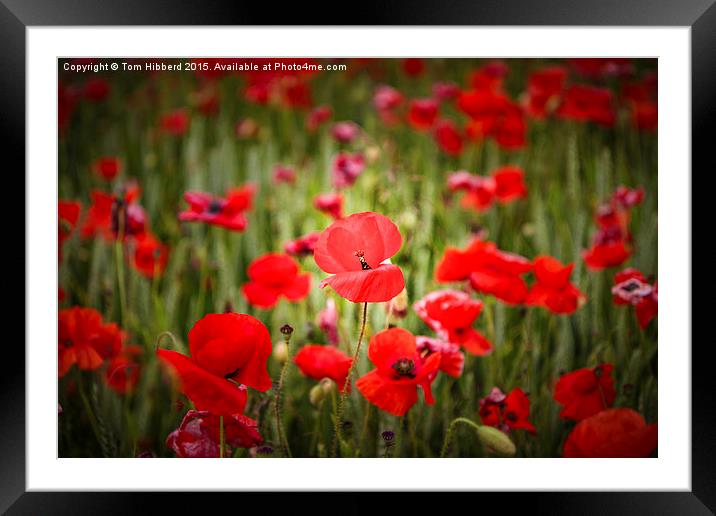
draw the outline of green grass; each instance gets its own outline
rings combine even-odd
[[[642,333],[630,308],[613,306],[610,291],[614,271],[588,272],[580,256],[594,232],[593,209],[620,184],[645,187],[646,200],[632,211],[633,255],[626,264],[649,274],[657,274],[657,136],[636,132],[623,112],[613,129],[555,119],[530,122],[528,147],[508,153],[490,141],[480,146],[470,145],[458,159],[441,154],[429,135],[416,133],[405,126],[387,129],[380,121],[370,101],[377,82],[364,73],[329,72],[312,79],[314,102],[333,106],[335,120],[355,120],[371,138],[348,148],[376,147],[381,153],[346,194],[345,213],[373,210],[391,218],[399,227],[405,243],[393,260],[404,272],[410,304],[438,287],[433,270],[448,245],[461,247],[469,242],[471,228],[480,224],[500,248],[532,258],[545,253],[576,264],[572,280],[588,297],[588,302],[572,316],[558,316],[539,308],[514,308],[479,294],[486,306],[475,326],[496,345],[492,355],[482,358],[467,355],[464,374],[459,380],[440,374],[433,386],[437,403],[429,408],[421,399],[403,419],[371,407],[354,388],[347,404],[345,419],[351,423],[341,450],[345,456],[382,457],[387,451],[380,432],[391,429],[397,436],[390,457],[439,457],[448,426],[457,416],[477,421],[478,400],[496,385],[507,391],[519,386],[529,393],[536,436],[512,431],[518,457],[560,457],[562,444],[573,424],[559,419],[552,392],[560,372],[612,361],[619,395],[614,405],[635,408],[650,422],[657,420],[656,321]],[[241,76],[228,76],[218,81],[222,107],[215,118],[193,112],[191,129],[179,139],[156,133],[156,120],[163,111],[186,105],[199,80],[190,72],[160,75],[114,74],[110,98],[102,104],[80,103],[59,146],[59,197],[80,200],[86,209],[91,188],[111,189],[90,172],[90,162],[102,155],[119,155],[126,168],[118,183],[134,177],[142,188],[141,201],[154,234],[171,248],[167,269],[158,281],[147,280],[125,263],[126,313],[121,314],[116,255],[112,244],[73,236],[65,245],[58,281],[68,294],[62,307],[77,305],[97,308],[107,320],[122,323],[133,343],[143,346],[142,373],[135,393],[122,397],[105,387],[100,372],[74,371],[60,381],[59,443],[61,456],[132,457],[145,449],[157,456],[174,456],[163,442],[186,412],[175,408],[176,396],[162,380],[154,351],[158,335],[167,330],[177,337],[177,351],[188,353],[187,332],[206,313],[232,310],[256,316],[268,326],[274,343],[281,342],[280,327],[287,322],[296,329],[291,344],[293,353],[303,344],[326,342],[314,322],[331,294],[338,305],[341,347],[354,349],[359,330],[360,307],[317,287],[324,274],[310,257],[300,259],[302,269],[312,272],[313,287],[308,298],[295,304],[283,300],[270,312],[249,307],[240,290],[250,261],[268,251],[282,251],[285,241],[327,227],[332,221],[311,206],[314,195],[331,190],[330,163],[339,149],[325,125],[316,135],[304,131],[304,112],[247,104],[240,94]],[[294,457],[322,457],[330,454],[336,397],[329,397],[315,408],[307,397],[314,382],[290,365],[282,395],[282,424]],[[505,163],[523,166],[530,194],[526,199],[480,214],[460,208],[457,198],[445,203],[447,172],[461,169],[484,174]],[[187,189],[218,193],[249,181],[259,186],[246,231],[240,234],[199,224],[181,226],[177,218]],[[480,63],[468,60],[431,60],[428,75],[413,80],[400,75],[398,63],[387,61],[384,81],[410,97],[428,97],[433,80],[454,80],[464,85],[466,74]],[[271,392],[250,392],[246,414],[259,421],[261,433],[278,450]],[[472,428],[457,424],[448,457],[484,456],[484,452]],[[545,63],[540,61],[514,60],[506,87],[514,97],[523,92],[528,71]],[[246,116],[256,119],[262,128],[257,140],[238,140],[233,129],[237,120]],[[383,304],[369,305],[366,339],[387,326]],[[297,167],[296,185],[273,185],[272,168],[279,162]],[[416,334],[433,334],[411,310],[398,324]],[[364,346],[356,369],[359,376],[372,368]],[[277,381],[282,364],[269,359],[270,376]],[[455,108],[445,107],[444,115],[459,119]]]

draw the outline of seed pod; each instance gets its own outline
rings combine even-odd
[[[273,352],[273,356],[277,361],[281,363],[285,363],[288,358],[288,346],[286,342],[278,342],[274,347]]]

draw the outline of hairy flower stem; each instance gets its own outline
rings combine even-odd
[[[283,386],[290,361],[290,333],[288,334],[284,334],[284,339],[287,347],[286,358],[281,370],[275,398],[275,409],[277,433],[279,446],[283,448],[284,456],[289,457],[293,457],[287,440],[283,435],[281,420],[281,415],[280,398]]]
[[[223,415],[219,417],[219,422],[220,444],[220,448],[219,452],[220,458],[224,458],[225,437],[224,434],[224,426]]]
[[[355,368],[358,358],[365,330],[367,315],[367,309],[368,303],[366,302],[363,306],[361,325],[360,333],[355,351],[341,393],[335,419],[334,436],[332,446],[332,457],[336,457],[337,455],[344,408],[347,391],[351,381],[352,373]]]
[[[452,437],[454,430],[458,423],[466,424],[472,427],[477,431],[479,430],[479,425],[472,421],[466,418],[462,417],[458,417],[451,422],[448,428],[443,445],[441,451],[440,457],[443,458],[446,456]]]

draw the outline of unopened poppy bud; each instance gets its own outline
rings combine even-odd
[[[318,406],[322,402],[325,397],[325,393],[320,383],[313,386],[309,392],[309,399],[310,403],[314,406]]]
[[[286,342],[278,342],[274,347],[273,352],[273,356],[277,361],[281,363],[285,363],[288,358],[288,346]]]
[[[320,382],[319,384],[321,388],[325,395],[329,395],[330,394],[335,390],[336,384],[331,379],[327,378],[323,378]]]
[[[514,456],[516,452],[516,447],[509,437],[503,432],[493,427],[483,425],[479,427],[477,432],[481,443],[485,446],[488,451],[501,455],[508,456]]]

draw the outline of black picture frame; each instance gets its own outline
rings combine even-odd
[[[118,3],[105,0],[0,0],[0,141],[5,172],[5,195],[21,200],[24,209],[25,189],[22,171],[25,167],[25,83],[26,29],[31,26],[142,25],[277,25],[301,23],[312,25],[526,25],[687,26],[691,28],[692,117],[692,169],[712,174],[716,171],[716,158],[711,140],[716,119],[716,0],[537,0],[453,0],[435,5],[428,2],[386,0],[373,3],[362,2],[336,10],[336,3],[323,7],[320,2],[288,4],[278,7],[259,2],[241,3],[224,0],[126,0]],[[599,493],[536,493],[507,495],[510,509],[527,503],[531,513],[566,514],[713,514],[716,509],[716,431],[716,407],[712,395],[716,386],[707,350],[713,346],[709,338],[692,347],[692,492]],[[0,410],[4,417],[0,427],[0,511],[12,514],[126,514],[145,507],[145,501],[127,493],[25,493],[25,353],[17,338],[6,337],[0,381]],[[11,271],[23,268],[26,276],[32,272],[25,267],[25,226],[19,223],[20,208],[8,213],[4,226]],[[189,510],[186,497],[173,495],[159,495],[166,513],[174,506]],[[357,511],[369,506],[364,497],[348,494],[341,505]],[[256,495],[242,495],[242,504],[260,501]],[[672,342],[668,345],[689,346],[691,342]],[[12,177],[21,184],[10,188]],[[6,294],[15,307],[22,305]],[[484,497],[478,506],[487,508]]]

